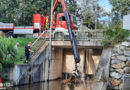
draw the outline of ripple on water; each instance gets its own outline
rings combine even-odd
[[[94,90],[95,86],[96,88],[96,83],[93,81],[84,81],[78,84],[74,84],[70,83],[66,84],[63,84],[62,81],[58,80],[59,81],[53,81],[45,82],[37,83],[30,85],[26,85],[14,87],[7,89],[8,90]]]

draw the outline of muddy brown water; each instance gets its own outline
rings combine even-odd
[[[56,81],[42,82],[29,85],[18,86],[9,88],[6,90],[94,90],[94,89],[96,85],[96,83],[92,81],[83,81],[82,83],[76,84],[66,83],[68,84],[63,84],[61,80],[57,80],[59,81]]]

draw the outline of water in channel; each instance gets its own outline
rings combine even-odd
[[[59,80],[56,81],[42,82],[29,85],[18,86],[9,88],[6,90],[94,90],[94,89],[96,85],[96,83],[92,81],[84,81],[80,83],[76,84],[69,83],[65,84],[63,84],[63,81]]]

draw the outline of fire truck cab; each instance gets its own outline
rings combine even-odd
[[[53,14],[52,24],[53,34],[53,38],[57,39],[55,40],[60,40],[64,38],[68,38],[69,35],[67,27],[67,24],[64,13],[58,13],[56,17],[56,19],[54,15]],[[77,29],[76,17],[72,14],[69,13],[71,22],[71,26],[72,30],[76,29],[75,30]]]

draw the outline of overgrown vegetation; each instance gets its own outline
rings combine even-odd
[[[103,44],[105,48],[110,47],[112,47],[116,44],[127,39],[129,35],[129,32],[127,30],[119,28],[110,28],[112,29],[108,29],[104,36],[105,36],[105,38],[102,42],[102,44]]]
[[[5,66],[9,64],[19,63],[19,62],[24,56],[24,50],[25,46],[30,40],[32,42],[36,39],[30,38],[0,38],[0,72],[2,67],[1,68],[1,64],[3,66]],[[21,45],[18,47],[18,51],[16,51],[16,49],[14,47],[16,43],[19,43]]]
[[[130,0],[109,0],[110,4],[113,6],[112,11],[113,14],[115,14],[115,16],[119,16],[120,18],[124,16],[122,15],[128,15],[126,14],[130,13]]]
[[[10,0],[1,0],[0,5],[0,20],[1,22],[10,23],[14,22],[16,26],[17,25],[34,25],[32,24],[33,18],[33,14],[35,13],[39,13],[45,16],[50,16],[51,8],[51,0],[12,0],[14,1]],[[69,11],[74,12],[75,12],[76,8],[76,1],[74,0],[66,0],[68,1],[67,3],[69,4],[67,4],[69,7]],[[54,1],[55,3],[55,0]]]
[[[2,71],[2,64],[0,62],[0,74]]]
[[[128,0],[109,0],[110,4],[113,6],[112,11],[109,16],[110,16],[112,21],[110,22],[109,27],[109,28],[105,34],[105,38],[102,42],[102,43],[106,49],[108,47],[113,47],[114,45],[118,43],[126,40],[130,34],[129,33],[127,30],[122,29],[123,27],[123,23],[122,19],[123,21],[123,16],[129,14],[130,11],[129,6],[130,1]]]
[[[102,75],[100,81],[105,82],[107,82],[107,77],[103,69]]]
[[[87,27],[92,29],[99,28],[97,29],[102,28],[102,27],[101,23],[102,24],[99,20],[99,18],[106,16],[107,12],[100,6],[98,0],[78,0],[80,3],[79,8],[80,6],[80,10],[79,14],[80,12],[80,17],[83,21],[83,25],[87,26]]]
[[[0,20],[1,22],[5,22],[9,23],[13,22],[17,25],[32,25],[33,15],[34,13],[38,13],[42,14],[46,16],[50,15],[50,12],[51,0],[1,0],[0,9]]]

